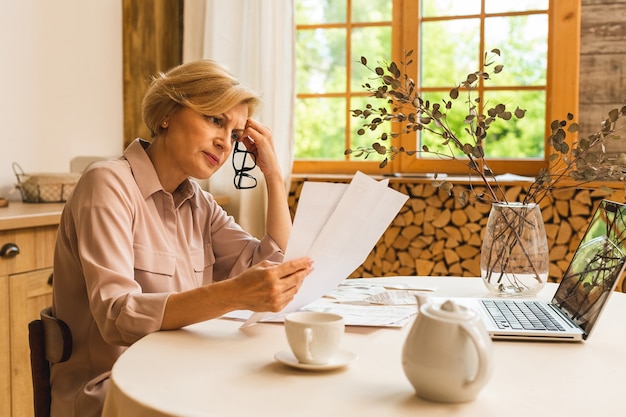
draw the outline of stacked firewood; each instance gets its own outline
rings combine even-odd
[[[419,275],[472,277],[480,276],[480,254],[483,236],[491,207],[487,204],[474,203],[463,205],[442,190],[435,188],[427,181],[393,179],[389,186],[411,197],[380,239],[363,264],[352,273],[350,277],[379,277],[396,275],[407,276]],[[565,272],[596,207],[606,195],[595,190],[557,190],[540,203],[545,226],[550,253],[549,281],[559,282]],[[508,201],[522,201],[525,188],[515,183],[504,187]],[[297,199],[304,180],[295,179],[292,183],[290,206],[294,215],[297,205]],[[617,201],[624,201],[624,192],[617,192],[609,198]],[[626,282],[618,284],[618,289],[626,290]]]

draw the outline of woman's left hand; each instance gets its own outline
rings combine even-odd
[[[264,125],[253,119],[248,119],[241,141],[245,146],[247,150],[255,155],[257,165],[263,173],[266,178],[275,174],[282,175],[280,169],[274,146],[271,129]]]
[[[273,142],[271,129],[255,120],[248,118],[241,140],[248,150],[255,155],[257,165],[260,169],[264,177],[267,193],[266,234],[272,238],[284,252],[286,248],[292,226],[292,221],[289,208],[284,179]]]

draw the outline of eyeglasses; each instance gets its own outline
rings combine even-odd
[[[240,142],[235,142],[235,145],[232,156],[232,163],[235,171],[234,184],[236,189],[251,189],[256,187],[257,181],[255,177],[247,172],[250,171],[256,167],[256,161],[254,153],[247,151],[245,147],[239,148]]]

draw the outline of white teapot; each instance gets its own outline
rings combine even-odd
[[[418,314],[405,341],[402,354],[402,362],[404,371],[419,397],[428,400],[442,402],[464,402],[473,400],[488,381],[492,372],[492,342],[477,312],[459,305],[449,300],[440,305],[430,303],[427,297],[418,295]]]

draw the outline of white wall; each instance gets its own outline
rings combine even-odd
[[[72,157],[85,155],[110,156],[119,154],[123,151],[122,4],[121,0],[0,0],[1,9],[0,16],[0,196],[20,200],[19,192],[11,192],[16,181],[11,164],[17,161],[26,172],[68,172]]]

